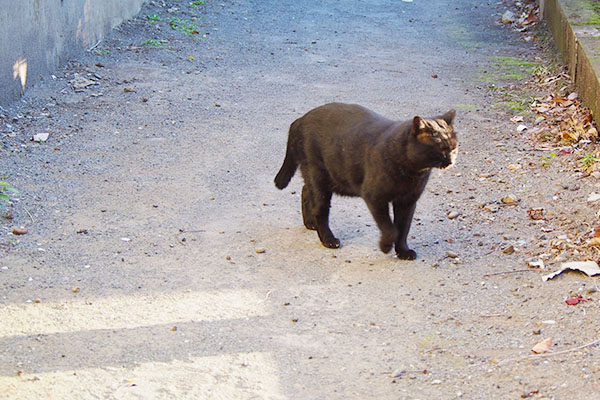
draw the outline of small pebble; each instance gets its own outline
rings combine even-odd
[[[460,214],[456,211],[450,211],[447,215],[448,218],[452,220],[453,219],[457,218]]]
[[[15,235],[24,235],[28,233],[28,231],[26,228],[22,227],[15,227],[12,232],[14,236]]]
[[[454,252],[450,251],[447,251],[447,257],[456,259],[457,257],[458,259],[458,254]]]
[[[507,254],[509,255],[514,253],[515,251],[515,249],[513,245],[507,245],[502,251],[502,253]]]
[[[402,369],[397,369],[392,373],[391,377],[394,378],[398,378],[402,376],[406,371]]]
[[[515,15],[512,11],[508,10],[502,15],[501,21],[505,24],[510,24],[514,22],[515,20]]]
[[[600,200],[600,194],[598,194],[594,192],[592,192],[587,199],[587,202],[592,203],[594,203]]]
[[[255,251],[257,254],[262,254],[266,252],[267,251],[263,248],[256,248]]]
[[[513,194],[508,194],[501,199],[502,203],[507,204],[515,204],[517,201],[517,197]]]

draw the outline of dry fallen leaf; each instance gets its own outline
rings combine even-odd
[[[584,273],[589,276],[594,276],[600,274],[600,268],[596,262],[592,261],[584,261],[582,262],[567,262],[561,264],[561,269],[557,271],[542,277],[543,281],[546,281],[555,277],[565,271],[570,270],[579,271]]]
[[[600,246],[600,237],[596,236],[595,235],[588,243],[588,245],[589,247]]]
[[[543,220],[546,214],[545,208],[538,207],[527,210],[527,212],[529,216],[532,220]]]
[[[524,120],[524,118],[522,116],[518,115],[511,117],[510,120],[512,122],[523,122]]]
[[[545,265],[543,261],[543,260],[539,259],[541,260],[527,262],[530,268],[545,269]]]
[[[589,299],[582,298],[581,296],[576,296],[578,297],[569,298],[565,300],[565,303],[569,305],[576,305],[580,302],[588,301]]]
[[[552,338],[550,337],[534,345],[532,349],[531,350],[533,353],[538,354],[546,353],[551,351],[550,348],[552,344]]]

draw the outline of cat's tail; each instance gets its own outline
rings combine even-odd
[[[294,147],[299,145],[299,126],[298,119],[291,124],[289,132],[286,153],[283,163],[274,180],[276,187],[281,190],[287,186],[297,170],[298,164],[294,156]]]

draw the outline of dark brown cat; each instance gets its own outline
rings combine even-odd
[[[338,248],[340,243],[330,230],[328,219],[332,193],[348,196],[359,196],[364,199],[381,232],[380,249],[387,254],[394,244],[398,259],[416,259],[416,253],[407,246],[407,238],[417,201],[425,188],[432,168],[446,169],[453,164],[457,151],[457,139],[452,125],[455,114],[455,109],[435,119],[426,119],[416,116],[411,121],[399,122],[390,120],[359,105],[332,103],[314,109],[292,123],[290,127],[285,158],[283,164],[274,181],[277,188],[282,189],[286,187],[299,165],[304,179],[302,194],[302,212],[305,228],[316,230],[323,245],[329,248]],[[393,205],[394,221],[390,219],[389,202]]]

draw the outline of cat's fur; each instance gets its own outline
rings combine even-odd
[[[385,253],[389,252],[394,244],[398,259],[416,259],[416,253],[407,246],[407,239],[416,204],[426,185],[432,168],[447,168],[453,164],[457,150],[456,135],[452,125],[455,115],[455,109],[434,119],[426,119],[416,116],[409,121],[401,122],[390,120],[359,105],[332,103],[314,109],[292,123],[290,127],[285,158],[283,164],[274,181],[278,189],[286,188],[299,165],[304,179],[302,194],[302,210],[304,225],[309,229],[316,230],[323,245],[330,248],[338,248],[340,243],[330,230],[328,219],[332,193],[348,196],[359,196],[364,199],[381,232],[380,249]],[[389,202],[393,205],[394,221],[390,219]]]

